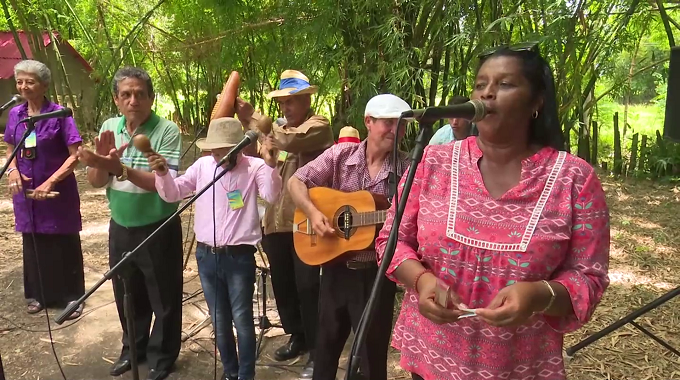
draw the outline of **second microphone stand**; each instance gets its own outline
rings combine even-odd
[[[370,296],[361,318],[355,334],[345,379],[348,380],[367,380],[365,376],[359,372],[361,361],[360,353],[378,305],[377,299],[386,280],[386,274],[387,270],[390,265],[395,252],[399,231],[399,227],[414,179],[417,166],[421,162],[424,150],[432,135],[432,122],[424,122],[420,124],[420,130],[415,142],[415,146],[411,155],[411,162],[393,221],[392,226],[383,257],[374,282]],[[393,165],[397,165],[396,161]]]
[[[215,176],[213,180],[201,189],[135,248],[131,251],[123,254],[122,258],[119,262],[103,275],[103,277],[82,296],[76,301],[70,304],[55,320],[58,324],[62,324],[73,312],[103,284],[117,275],[122,279],[124,288],[124,311],[127,327],[128,342],[130,349],[130,358],[133,380],[139,380],[138,366],[136,352],[136,335],[134,325],[134,305],[129,281],[130,261],[140,249],[147,245],[157,234],[185,210],[189,207],[204,193],[209,189],[228,172],[234,168],[237,152],[231,153],[230,161],[222,172]]]

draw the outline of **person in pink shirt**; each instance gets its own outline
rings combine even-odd
[[[263,144],[264,159],[237,154],[235,166],[214,185],[214,200],[210,189],[195,201],[195,222],[194,229],[197,241],[196,257],[200,279],[215,331],[216,341],[224,368],[221,380],[250,380],[255,377],[256,341],[252,302],[256,273],[255,246],[261,239],[257,199],[258,195],[270,204],[276,200],[282,187],[282,179],[276,168],[278,153],[271,137],[266,137]],[[163,157],[155,153],[148,156],[149,164],[155,172],[155,184],[159,195],[167,202],[176,202],[209,184],[220,170],[216,170],[218,162],[237,144],[244,138],[243,127],[237,119],[224,117],[211,121],[206,139],[197,140],[196,145],[204,151],[210,151],[212,155],[202,157],[189,167],[184,175],[174,178],[168,174],[166,161]],[[238,355],[232,327],[232,321],[236,328],[238,344]]]
[[[487,116],[477,123],[479,136],[427,148],[414,174],[414,180],[398,230],[396,250],[387,272],[389,278],[407,286],[391,344],[401,351],[400,366],[410,372],[414,380],[452,380],[523,379],[562,380],[566,378],[562,352],[564,334],[578,329],[589,321],[609,283],[608,272],[610,234],[609,215],[604,191],[595,171],[587,162],[566,152],[558,115],[555,88],[551,69],[533,44],[497,48],[482,55],[471,98],[484,102]],[[382,262],[395,214],[393,204],[376,242],[376,250]]]

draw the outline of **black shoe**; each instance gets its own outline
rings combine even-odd
[[[148,374],[147,376],[147,380],[162,380],[169,376],[170,372],[171,371],[165,370],[159,370],[151,369]]]
[[[308,380],[313,378],[314,362],[314,361],[310,359],[304,367],[300,374],[299,379],[302,380]]]
[[[223,374],[221,378],[221,380],[238,380],[238,377],[236,376],[230,376],[225,372],[223,372]]]
[[[131,361],[127,359],[120,359],[114,363],[110,369],[110,375],[113,376],[119,376],[131,370]]]
[[[277,361],[284,361],[292,359],[302,354],[306,351],[306,345],[303,336],[296,334],[292,335],[287,343],[276,350],[274,354],[274,359]]]

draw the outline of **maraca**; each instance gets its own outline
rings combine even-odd
[[[132,143],[135,148],[147,156],[150,154],[154,153],[149,139],[146,135],[140,134],[136,134],[132,139]],[[164,165],[161,168],[164,172],[166,169]]]

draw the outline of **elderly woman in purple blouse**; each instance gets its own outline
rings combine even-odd
[[[13,197],[16,231],[22,233],[23,243],[24,289],[28,305],[27,312],[31,314],[38,313],[46,307],[64,307],[84,294],[84,282],[83,259],[79,233],[82,227],[77,183],[73,171],[77,164],[76,152],[82,141],[72,117],[47,119],[39,121],[8,169],[8,188]],[[26,59],[13,67],[17,90],[27,102],[10,110],[3,140],[7,143],[7,159],[28,126],[18,121],[27,117],[58,110],[60,106],[49,101],[45,96],[51,79],[50,70],[41,62]],[[71,315],[70,319],[78,318],[82,313],[82,306]],[[51,192],[59,192],[57,197],[47,197]],[[33,190],[29,197],[28,190]]]

